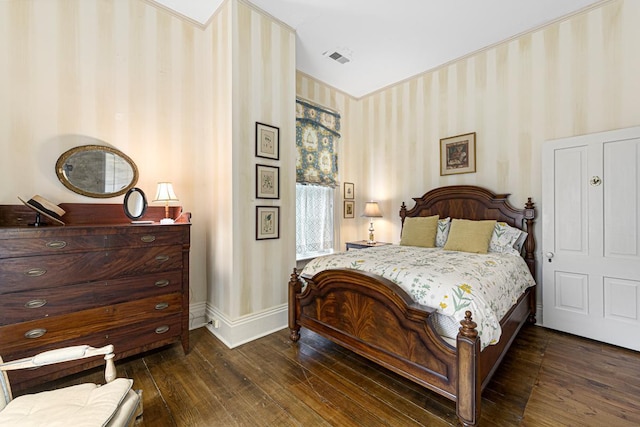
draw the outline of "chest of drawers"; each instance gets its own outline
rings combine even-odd
[[[134,225],[127,223],[99,225],[73,225],[50,227],[0,227],[0,353],[5,361],[30,356],[42,351],[69,345],[87,344],[98,347],[113,343],[118,359],[178,341],[188,353],[190,225],[188,221],[171,225]],[[16,390],[88,368],[90,364],[101,364],[100,360],[92,362],[82,361],[10,373],[12,385]]]

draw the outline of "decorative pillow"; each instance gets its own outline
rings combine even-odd
[[[496,224],[496,220],[477,221],[457,219],[452,219],[448,239],[443,249],[457,251],[486,254],[488,250],[490,240]]]
[[[439,216],[435,215],[436,216],[424,217],[413,217],[405,218],[401,238],[400,245],[410,246],[431,247],[435,247],[435,242]]]
[[[523,232],[516,228],[510,226],[503,222],[496,222],[489,246],[489,252],[508,253],[519,255],[520,253],[515,247],[516,243]]]
[[[436,237],[436,247],[443,247],[446,243],[449,232],[450,226],[450,217],[448,217],[443,219],[439,219],[438,222]]]
[[[521,231],[520,238],[519,236],[513,246],[516,251],[517,251],[519,255],[522,251],[523,246],[528,236],[528,233],[524,231]]]

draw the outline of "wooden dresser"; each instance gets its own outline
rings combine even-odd
[[[181,342],[185,354],[189,349],[189,271],[190,215],[172,207],[172,215],[181,217],[172,225],[149,224],[134,225],[125,217],[121,205],[89,204],[61,204],[67,212],[63,218],[68,225],[31,227],[26,225],[36,214],[24,206],[0,205],[0,353],[5,361],[34,355],[41,351],[71,345],[86,344],[98,347],[113,343],[117,359],[175,342]],[[17,390],[100,364],[102,360],[91,362],[81,361],[10,373],[13,388]],[[164,208],[150,207],[143,219],[157,221],[164,216]]]

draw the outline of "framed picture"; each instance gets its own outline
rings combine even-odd
[[[441,159],[440,166],[440,176],[456,174],[471,173],[476,173],[476,132],[440,139],[440,155]]]
[[[279,239],[279,207],[275,206],[256,206],[256,240],[275,239]]]
[[[256,156],[258,157],[267,158],[275,160],[279,160],[279,128],[261,123],[256,122]]]
[[[267,199],[279,199],[279,167],[256,164],[256,198]]]
[[[354,184],[352,183],[345,182],[344,185],[344,198],[347,199],[354,199],[355,197],[354,188]]]
[[[355,201],[346,201],[345,199],[344,204],[344,218],[355,218]]]

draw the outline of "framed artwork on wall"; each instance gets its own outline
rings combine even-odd
[[[277,239],[279,238],[279,207],[275,206],[256,206],[256,240]]]
[[[256,156],[258,157],[267,158],[275,160],[279,160],[279,128],[258,122],[256,122]]]
[[[345,182],[344,185],[344,198],[347,199],[354,199],[355,197],[354,189],[354,185],[353,183]]]
[[[440,139],[440,175],[442,176],[455,174],[476,173],[476,132]]]
[[[267,199],[279,199],[279,167],[256,164],[256,198]]]
[[[346,201],[345,199],[344,204],[344,218],[355,218],[355,201]]]

